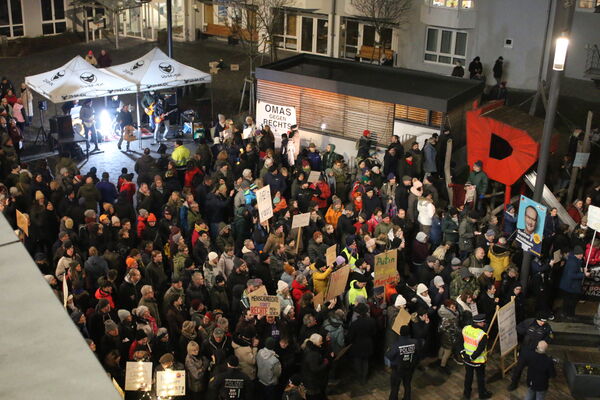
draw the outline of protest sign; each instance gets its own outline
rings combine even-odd
[[[251,314],[259,316],[280,316],[280,305],[279,300],[277,296],[250,296],[250,310]]]
[[[518,344],[518,338],[516,328],[516,322],[515,303],[514,300],[499,309],[497,317],[498,321],[498,332],[501,356],[504,356],[511,352]]]
[[[392,330],[398,334],[400,334],[400,330],[402,326],[407,325],[408,325],[411,319],[411,315],[403,308],[401,308],[394,321],[392,326]]]
[[[167,370],[163,371],[157,371],[156,378],[156,392],[159,397],[184,396],[186,387],[185,370]]]
[[[347,265],[330,274],[330,276],[327,291],[325,297],[325,301],[330,300],[344,293],[346,285],[350,271],[350,266]]]
[[[291,126],[296,124],[296,111],[295,107],[285,106],[262,101],[258,100],[256,104],[256,118],[257,126],[262,127],[268,125],[273,133],[279,135],[286,134],[290,130]]]
[[[323,305],[324,303],[324,292],[322,291],[314,296],[313,299],[313,304],[315,308],[319,305]]]
[[[17,208],[16,213],[17,226],[25,233],[25,235],[29,236],[28,233],[29,221],[29,217],[27,214],[21,213]]]
[[[263,222],[273,217],[273,206],[269,184],[261,188],[256,191],[257,204],[260,222]]]
[[[585,168],[587,165],[589,160],[590,154],[590,153],[577,152],[573,161],[572,167],[582,168]]]
[[[309,225],[310,219],[310,213],[304,213],[302,214],[298,214],[293,216],[291,229],[294,229],[304,227]]]
[[[134,362],[130,361],[126,363],[125,390],[128,391],[150,391],[152,387],[152,362]]]
[[[534,255],[540,256],[547,208],[541,204],[534,201],[524,196],[520,196],[519,213],[517,219],[517,233],[516,240],[521,243],[523,250],[529,252]]]
[[[266,287],[263,285],[261,286],[249,294],[248,295],[249,297],[258,296],[267,296],[268,294]]]
[[[337,245],[334,244],[327,249],[325,255],[326,261],[326,265],[329,266],[333,265],[337,257]]]
[[[311,171],[308,178],[308,182],[311,183],[317,182],[319,180],[321,173],[320,171]]]
[[[375,256],[375,265],[374,270],[375,274],[374,283],[374,287],[382,287],[389,283],[390,283],[397,279],[398,275],[397,268],[396,269],[397,261],[397,249],[393,249]]]
[[[591,205],[588,208],[588,215],[587,213],[588,221],[588,226],[589,226],[596,231],[600,231],[600,207],[599,207]]]

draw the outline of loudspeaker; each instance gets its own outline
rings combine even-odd
[[[73,138],[74,134],[71,117],[70,115],[66,115],[62,116],[57,116],[50,118],[50,129],[51,133],[58,133],[59,139],[64,138]]]

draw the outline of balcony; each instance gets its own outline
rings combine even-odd
[[[424,0],[421,9],[421,15],[420,19],[423,24],[435,26],[446,27],[456,29],[471,29],[475,27],[477,12],[474,6],[475,0]]]

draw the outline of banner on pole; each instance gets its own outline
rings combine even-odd
[[[292,222],[291,229],[294,229],[304,227],[309,225],[310,219],[310,213],[305,213],[301,214],[298,214],[293,216]]]

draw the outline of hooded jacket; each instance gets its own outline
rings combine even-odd
[[[500,282],[502,279],[502,274],[508,267],[510,263],[510,250],[498,245],[494,245],[490,247],[488,252],[488,256],[490,260],[490,265],[494,270],[494,278],[496,282]]]
[[[275,351],[263,348],[256,354],[257,376],[260,383],[266,386],[271,386],[277,384],[282,371],[281,364]]]
[[[233,340],[232,346],[235,354],[239,361],[240,370],[248,376],[252,380],[256,379],[257,369],[256,359],[257,353],[257,347],[251,347],[249,343],[246,342],[241,339]]]

